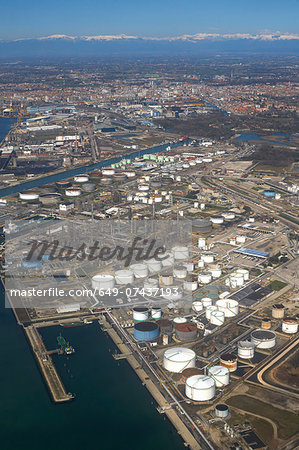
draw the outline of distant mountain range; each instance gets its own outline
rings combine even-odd
[[[26,38],[9,41],[0,39],[0,57],[5,58],[43,56],[47,57],[60,56],[97,56],[113,54],[180,54],[184,53],[191,54],[226,52],[281,53],[299,54],[299,35],[295,34],[274,32],[276,33],[263,33],[254,35],[245,33],[225,34],[212,34],[202,33],[170,37],[148,37],[132,36],[123,34],[115,35],[79,36],[55,35],[30,39]]]

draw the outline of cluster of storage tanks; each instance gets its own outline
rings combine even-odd
[[[228,276],[225,281],[226,286],[227,286],[233,289],[240,287],[242,287],[249,279],[249,270],[240,268],[235,271]]]
[[[237,300],[226,298],[216,300],[214,306],[212,299],[208,297],[205,297],[200,300],[197,300],[192,303],[192,308],[194,312],[199,313],[205,310],[205,317],[209,320],[211,324],[215,325],[220,326],[224,323],[225,319],[236,316],[239,312],[239,304]]]
[[[283,304],[278,304],[278,303],[272,305],[272,317],[275,319],[281,320],[282,322],[281,328],[283,333],[290,334],[294,334],[298,332],[298,323],[297,319],[290,317],[285,317],[285,308]]]

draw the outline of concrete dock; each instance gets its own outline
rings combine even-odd
[[[116,332],[103,317],[101,321],[105,331],[106,331],[120,351],[125,357],[140,379],[142,383],[148,390],[159,406],[159,409],[165,413],[184,441],[186,446],[187,446],[192,450],[200,450],[202,447],[196,440],[192,434],[180,418],[177,413],[165,398],[141,366]]]
[[[51,357],[47,351],[40,335],[37,329],[33,326],[24,327],[24,330],[28,339],[30,343],[35,356],[38,362],[43,375],[47,384],[52,397],[54,402],[59,403],[69,401],[73,398],[73,395],[68,393],[67,392],[57,372],[54,364]]]

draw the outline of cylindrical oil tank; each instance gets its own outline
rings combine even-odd
[[[212,225],[210,220],[208,220],[202,219],[204,220],[199,219],[197,220],[192,221],[192,232],[202,234],[206,234],[212,231]]]
[[[202,253],[201,258],[204,262],[204,263],[209,264],[214,262],[214,254],[210,252],[208,252],[203,254]]]
[[[213,279],[218,278],[221,276],[222,272],[222,271],[219,265],[215,264],[211,264],[210,266],[209,264],[209,271],[211,274],[213,278]]]
[[[161,333],[161,334],[166,335],[164,334],[170,335],[172,334],[173,326],[172,321],[171,321],[167,319],[159,319],[157,322],[157,323],[159,326]]]
[[[185,383],[187,379],[188,378],[195,375],[200,375],[202,374],[202,370],[198,368],[194,367],[195,368],[187,368],[185,369],[181,372],[182,376],[182,381]]]
[[[71,186],[71,182],[67,180],[60,180],[55,183],[58,188],[65,189]]]
[[[150,191],[149,190],[150,186],[147,184],[142,184],[138,185],[138,190],[142,192]]]
[[[225,315],[225,317],[232,317],[238,314],[239,312],[239,304],[237,300],[231,299],[223,298],[225,299],[220,299],[216,301],[216,307],[217,305],[219,311],[223,311]]]
[[[65,190],[65,195],[68,197],[76,197],[80,196],[82,192],[80,188],[78,188],[70,187]]]
[[[202,284],[208,284],[212,281],[212,277],[211,273],[207,271],[203,271],[198,273],[198,282]]]
[[[104,186],[111,185],[113,184],[113,179],[108,177],[103,177],[101,180],[101,184],[106,185]]]
[[[211,222],[215,225],[218,225],[223,224],[224,220],[225,219],[221,216],[211,216],[210,218]]]
[[[148,266],[149,272],[159,272],[161,270],[162,266],[162,265],[161,261],[157,260],[154,258],[150,259],[143,262]]]
[[[199,259],[197,263],[198,268],[204,268],[205,265],[203,260]]]
[[[181,246],[177,246],[172,248],[172,252],[174,256],[175,260],[183,260],[188,259],[189,255],[189,251],[188,247]]]
[[[153,289],[158,287],[158,279],[154,278],[149,278],[144,281],[144,289],[150,291]]]
[[[97,186],[93,183],[86,183],[82,185],[82,189],[86,192],[91,192],[95,191],[96,187]]]
[[[186,396],[192,400],[197,401],[206,401],[210,400],[215,396],[216,390],[215,381],[211,377],[204,375],[195,375],[190,377],[186,380],[185,391]]]
[[[236,242],[239,244],[244,244],[246,241],[246,236],[242,235],[238,236],[236,236]]]
[[[259,349],[261,348],[264,349],[268,349],[273,348],[276,344],[276,335],[273,331],[260,329],[257,329],[251,332],[251,340],[255,347]]]
[[[201,300],[202,304],[204,308],[208,308],[207,307],[212,305],[212,299],[208,297],[203,297]]]
[[[264,329],[270,329],[271,327],[271,320],[268,318],[263,318],[261,322],[261,328]]]
[[[186,342],[192,341],[196,339],[197,335],[197,326],[195,323],[191,322],[188,322],[184,323],[179,323],[175,325],[175,336],[179,341]]]
[[[205,314],[207,319],[210,320],[211,316],[211,314],[213,311],[217,311],[217,306],[213,305],[209,305],[211,306],[207,306],[206,309]]]
[[[115,169],[111,168],[105,168],[103,169],[102,170],[102,175],[106,177],[106,176],[110,176],[109,177],[114,175],[115,173]]]
[[[135,263],[137,264],[131,264],[130,266],[130,270],[132,270],[134,274],[135,278],[144,278],[148,276],[148,266],[145,264],[139,263]]]
[[[223,311],[222,311],[216,310],[218,311],[212,311],[210,316],[210,320],[211,324],[218,326],[220,326],[224,323],[225,319],[225,315]]]
[[[134,325],[134,338],[139,341],[152,341],[156,340],[159,336],[159,327],[157,323],[155,322],[139,322]]]
[[[208,369],[208,375],[214,379],[216,386],[217,387],[221,387],[226,386],[229,384],[230,376],[230,372],[228,368],[220,365],[215,365],[217,366],[213,366]]]
[[[273,304],[272,309],[272,317],[278,319],[282,319],[284,316],[284,305],[282,304]]]
[[[92,277],[92,287],[93,289],[97,289],[98,291],[103,290],[105,290],[113,288],[115,284],[115,280],[113,275],[108,274],[97,274]]]
[[[200,301],[195,301],[192,303],[192,307],[193,311],[198,312],[202,311],[203,309],[203,303]]]
[[[171,286],[173,283],[173,275],[170,273],[164,273],[164,274],[159,276],[159,284],[161,287],[166,286]]]
[[[125,182],[127,179],[127,175],[124,173],[116,173],[113,177],[114,181],[117,182]]]
[[[237,357],[235,354],[231,353],[225,353],[220,356],[220,365],[225,367],[229,369],[230,372],[233,372],[237,370]]]
[[[188,348],[180,347],[176,347],[168,349],[164,352],[163,359],[163,365],[165,369],[171,372],[178,373],[182,372],[185,369],[190,368],[194,368],[196,363],[196,355],[194,351]]]
[[[215,408],[215,415],[216,417],[224,419],[228,417],[229,415],[229,409],[227,405],[223,404],[217,404]]]
[[[148,308],[144,307],[137,307],[137,306],[133,308],[133,319],[136,321],[145,321],[147,320],[149,316],[149,312]]]
[[[160,307],[152,307],[151,312],[151,317],[154,319],[160,319],[162,316],[162,311]]]
[[[61,199],[61,194],[57,193],[43,193],[45,194],[40,194],[39,199],[42,204],[46,206],[54,205],[58,203]]]
[[[85,183],[89,181],[89,179],[88,175],[83,174],[81,175],[76,175],[74,178],[74,182],[79,183]]]
[[[19,196],[20,200],[27,201],[31,201],[38,200],[39,198],[39,192],[34,190],[27,190],[27,191],[19,193]]]
[[[237,275],[238,274],[241,274],[243,277],[244,281],[248,281],[249,279],[249,270],[245,269],[240,269],[242,268],[236,270]]]
[[[235,213],[231,212],[225,212],[221,214],[224,219],[228,221],[231,220],[235,219]]]
[[[239,273],[235,273],[234,276],[234,278],[236,282],[237,287],[239,287],[243,286],[244,282],[244,279],[243,274]]]
[[[173,322],[175,325],[178,324],[186,323],[188,320],[184,317],[175,317],[173,320]]]
[[[117,284],[132,284],[134,281],[134,274],[132,270],[126,269],[122,269],[124,270],[117,270],[115,273],[115,280]]]
[[[282,324],[282,332],[289,334],[294,334],[298,332],[298,323],[296,319],[290,318],[284,318]]]
[[[191,273],[194,269],[194,262],[191,260],[187,260],[189,261],[184,261],[182,265],[186,267],[188,273]]]
[[[190,292],[191,292],[197,289],[198,286],[197,279],[196,277],[189,276],[184,280],[183,287],[185,291]]]
[[[185,266],[181,265],[174,267],[173,271],[173,275],[175,278],[182,279],[186,278],[187,274],[187,270]]]
[[[252,359],[254,356],[254,343],[251,343],[253,342],[246,340],[248,341],[239,341],[238,344],[238,357],[242,359]]]

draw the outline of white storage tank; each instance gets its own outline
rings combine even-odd
[[[74,181],[77,183],[85,183],[89,181],[89,176],[87,175],[85,175],[81,174],[83,175],[78,175],[74,177]]]
[[[236,219],[235,218],[235,213],[229,212],[225,213],[223,213],[221,214],[224,219],[229,221],[230,220]]]
[[[162,269],[162,265],[161,261],[155,259],[155,258],[151,258],[153,259],[145,260],[144,262],[147,266],[149,270],[149,272],[158,272]]]
[[[198,240],[198,248],[201,249],[205,249],[206,245],[206,239],[201,237],[199,237]]]
[[[225,315],[223,311],[215,310],[216,311],[212,311],[210,317],[210,323],[217,326],[221,326],[224,323],[225,319]]]
[[[242,359],[252,359],[254,356],[254,343],[250,341],[246,340],[247,341],[239,341],[238,344],[238,357]]]
[[[254,345],[259,349],[268,349],[273,348],[276,344],[276,335],[273,331],[261,329],[257,329],[251,332],[251,340]]]
[[[188,273],[192,272],[194,269],[194,262],[189,260],[190,261],[185,261],[183,264],[183,266],[185,266]]]
[[[165,369],[171,372],[178,373],[182,372],[185,368],[194,368],[196,363],[196,355],[194,351],[188,348],[180,347],[175,347],[165,351],[163,357],[163,365]]]
[[[198,312],[202,311],[203,309],[203,303],[200,301],[195,301],[192,303],[192,307],[193,311]]]
[[[282,304],[273,304],[272,309],[272,317],[278,319],[282,319],[284,316],[284,305]]]
[[[158,279],[152,278],[148,278],[148,279],[144,281],[144,289],[147,290],[151,291],[153,289],[158,287]]]
[[[239,312],[239,302],[233,299],[223,298],[225,299],[220,299],[216,301],[216,307],[217,305],[219,311],[223,311],[225,315],[225,317],[231,317],[236,316]]]
[[[207,284],[211,282],[212,280],[212,276],[210,272],[205,271],[198,273],[198,282],[203,284]]]
[[[202,304],[204,308],[208,308],[207,307],[212,305],[212,299],[208,297],[205,297],[201,299]]]
[[[236,242],[239,244],[244,244],[246,241],[246,236],[242,235],[236,237]]]
[[[223,224],[224,220],[225,219],[221,216],[211,216],[210,219],[213,224],[218,225]]]
[[[174,302],[180,300],[182,297],[183,296],[182,291],[178,286],[172,286],[174,287],[169,287],[167,288],[167,292],[163,293],[162,296],[164,298],[168,300],[169,301]],[[166,291],[166,289],[164,290]]]
[[[106,177],[107,176],[113,176],[115,174],[115,170],[112,168],[104,168],[106,169],[102,169],[102,175]]]
[[[172,252],[174,256],[175,260],[184,260],[188,259],[189,255],[189,251],[188,247],[181,246],[177,246],[172,248]]]
[[[214,254],[212,253],[203,253],[201,257],[202,261],[204,261],[204,263],[209,264],[214,262]]]
[[[296,319],[290,318],[284,318],[282,324],[282,332],[289,334],[294,334],[298,332],[298,323]]]
[[[217,366],[213,366],[208,369],[208,375],[215,380],[216,387],[221,387],[226,386],[229,384],[230,378],[230,372],[228,368],[220,365],[215,365]]]
[[[221,276],[222,272],[222,271],[219,265],[215,264],[214,265],[210,265],[209,267],[209,271],[211,274],[213,278],[219,278]]]
[[[184,317],[175,317],[173,320],[174,323],[176,324],[187,323],[188,320]]]
[[[228,417],[229,415],[229,409],[227,405],[223,404],[217,404],[215,408],[215,415],[216,417],[224,419]]]
[[[115,272],[115,280],[117,284],[132,284],[134,281],[134,274],[132,270],[126,269],[122,269],[124,270],[119,270]]]
[[[162,316],[162,311],[160,307],[152,307],[151,312],[151,317],[154,319],[160,319]]]
[[[191,276],[190,276],[184,281],[183,286],[184,290],[190,292],[197,290],[198,285],[196,277],[195,279]]]
[[[94,275],[91,280],[93,289],[101,290],[105,290],[113,288],[115,284],[115,280],[113,276],[109,274],[96,274],[98,275]]]
[[[249,279],[249,270],[245,269],[240,269],[242,268],[236,270],[236,274],[241,274],[243,277],[244,281],[248,281]]]
[[[134,264],[130,265],[130,269],[133,271],[135,278],[144,278],[148,276],[148,266],[145,264],[139,263]]]
[[[213,305],[208,306],[206,307],[206,311],[205,314],[207,319],[210,320],[211,316],[211,312],[213,311],[217,311],[217,306]]]
[[[205,265],[203,260],[199,259],[201,260],[198,260],[197,264],[198,268],[204,268],[204,264]]]
[[[29,201],[37,200],[39,197],[39,193],[37,191],[31,190],[27,190],[27,191],[19,193],[19,196],[20,200]]]
[[[138,190],[142,192],[150,191],[149,190],[149,185],[147,184],[141,184],[138,186]]]
[[[146,321],[149,317],[149,313],[148,308],[144,307],[134,307],[133,310],[133,320],[138,321]]]
[[[195,375],[187,378],[185,388],[185,393],[187,397],[195,401],[206,401],[210,400],[215,396],[216,390],[216,386],[215,381],[211,377],[204,375]]]
[[[80,196],[82,192],[80,188],[74,188],[70,187],[65,190],[65,195],[68,197],[76,197]]]
[[[185,266],[181,265],[180,266],[176,266],[173,270],[173,275],[175,278],[182,279],[186,278],[187,274],[187,270]]]
[[[173,283],[173,275],[170,273],[164,273],[164,274],[159,276],[159,285],[163,287],[164,286],[171,286]]]

